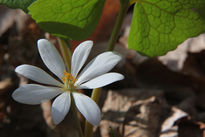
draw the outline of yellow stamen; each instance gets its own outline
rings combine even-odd
[[[64,72],[64,77],[63,75],[62,80],[64,83],[64,88],[70,90],[68,91],[75,89],[74,82],[75,84],[76,78],[73,77],[72,74],[65,71]]]

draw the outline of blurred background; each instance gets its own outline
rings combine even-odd
[[[123,60],[112,70],[121,73],[125,76],[124,80],[105,87],[103,89],[99,104],[102,110],[102,120],[99,126],[94,128],[95,132],[95,137],[205,137],[205,76],[205,33],[195,38],[191,38],[179,45],[177,49],[168,53],[164,56],[152,58],[145,57],[127,48],[127,39],[129,32],[130,23],[132,18],[132,6],[128,12],[123,24],[120,35],[116,44],[115,50],[123,55]],[[4,6],[0,6],[0,137],[78,137],[77,132],[73,126],[73,122],[69,113],[63,122],[57,126],[53,126],[50,110],[51,102],[46,102],[40,105],[26,105],[15,102],[11,97],[12,92],[21,85],[33,82],[18,75],[14,72],[15,67],[22,64],[29,64],[37,66],[49,72],[42,62],[38,53],[36,43],[39,38],[47,38],[58,47],[56,38],[41,30],[29,15],[20,10],[13,10]],[[94,40],[94,46],[90,55],[90,59],[94,57],[98,54],[105,51],[119,8],[119,0],[107,0],[104,9],[103,14],[97,27],[93,33],[88,39]],[[81,42],[72,41],[71,48],[73,49]],[[84,93],[90,95],[90,91],[85,89]],[[83,126],[84,119],[79,115]]]

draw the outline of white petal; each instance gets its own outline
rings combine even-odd
[[[114,52],[105,52],[99,55],[86,65],[86,66],[82,71],[79,76],[78,79],[75,84],[77,86],[84,82],[85,82],[103,74],[108,72],[109,71],[121,60],[121,56],[120,56]]]
[[[38,49],[41,57],[44,63],[51,72],[53,72],[60,80],[64,75],[64,70],[66,70],[66,68],[62,58],[55,47],[54,46],[54,45],[49,42],[49,41],[45,39],[41,39],[39,40],[38,41]]]
[[[87,59],[88,56],[91,50],[93,43],[92,41],[86,41],[82,43],[74,50],[74,52],[72,56],[71,70],[71,74],[75,77],[76,77],[78,73],[84,64]]]
[[[74,92],[72,93],[73,95],[76,106],[81,113],[86,119],[89,122],[93,125],[98,125],[101,119],[101,115],[99,107],[97,105],[92,99],[85,95],[78,93]]]
[[[39,83],[51,85],[57,86],[61,85],[61,83],[53,78],[47,73],[41,69],[37,67],[30,65],[22,65],[18,66],[15,70],[15,72],[16,72],[22,75],[27,78],[37,82]]]
[[[107,73],[105,74],[104,74],[93,79],[78,86],[78,89],[92,89],[102,87],[117,81],[124,79],[124,76],[118,73]]]
[[[68,112],[70,108],[71,101],[70,97],[70,93],[64,92],[64,93],[58,96],[54,101],[52,105],[52,110],[51,110],[53,121],[55,125],[59,124],[65,117]]]
[[[26,104],[33,104],[31,105],[39,104],[45,101],[47,101],[51,99],[61,93],[62,93],[62,90],[59,88],[53,87],[43,86],[36,84],[28,84],[21,86],[14,91],[12,95],[13,99],[18,102]]]

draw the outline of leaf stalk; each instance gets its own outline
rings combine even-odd
[[[129,0],[124,0],[126,1],[121,2],[119,14],[118,14],[116,22],[111,35],[106,51],[113,51],[115,46],[115,44],[119,35],[120,31],[123,21],[123,20],[126,15],[128,9],[130,5]],[[85,129],[84,131],[85,137],[93,137],[93,127],[90,123],[89,124],[87,120],[85,124]],[[93,89],[91,97],[98,105],[98,103],[101,93],[101,88],[95,88],[97,89]]]
[[[62,53],[64,61],[66,65],[68,73],[69,72],[71,72],[70,68],[71,70],[71,59],[72,53],[69,47],[65,41],[63,39],[57,38],[58,42],[60,46],[60,49]]]

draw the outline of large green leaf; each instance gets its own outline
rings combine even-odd
[[[32,4],[29,8],[29,14],[31,14],[33,19],[38,23],[41,28],[50,33],[56,36],[58,36],[75,40],[81,40],[86,38],[91,35],[91,34],[94,30],[98,22],[102,12],[104,5],[105,0],[38,0]]]
[[[35,1],[37,0],[0,0],[0,4],[3,4],[9,7],[10,8],[19,9],[17,8],[24,10],[26,12],[28,12],[27,8],[29,8],[27,7]]]
[[[134,11],[128,42],[129,48],[139,51],[141,53],[152,57],[166,54],[169,51],[174,49],[181,43],[188,38],[196,36],[205,31],[205,17],[204,19],[205,13],[205,0],[137,0],[137,3],[135,4]]]

